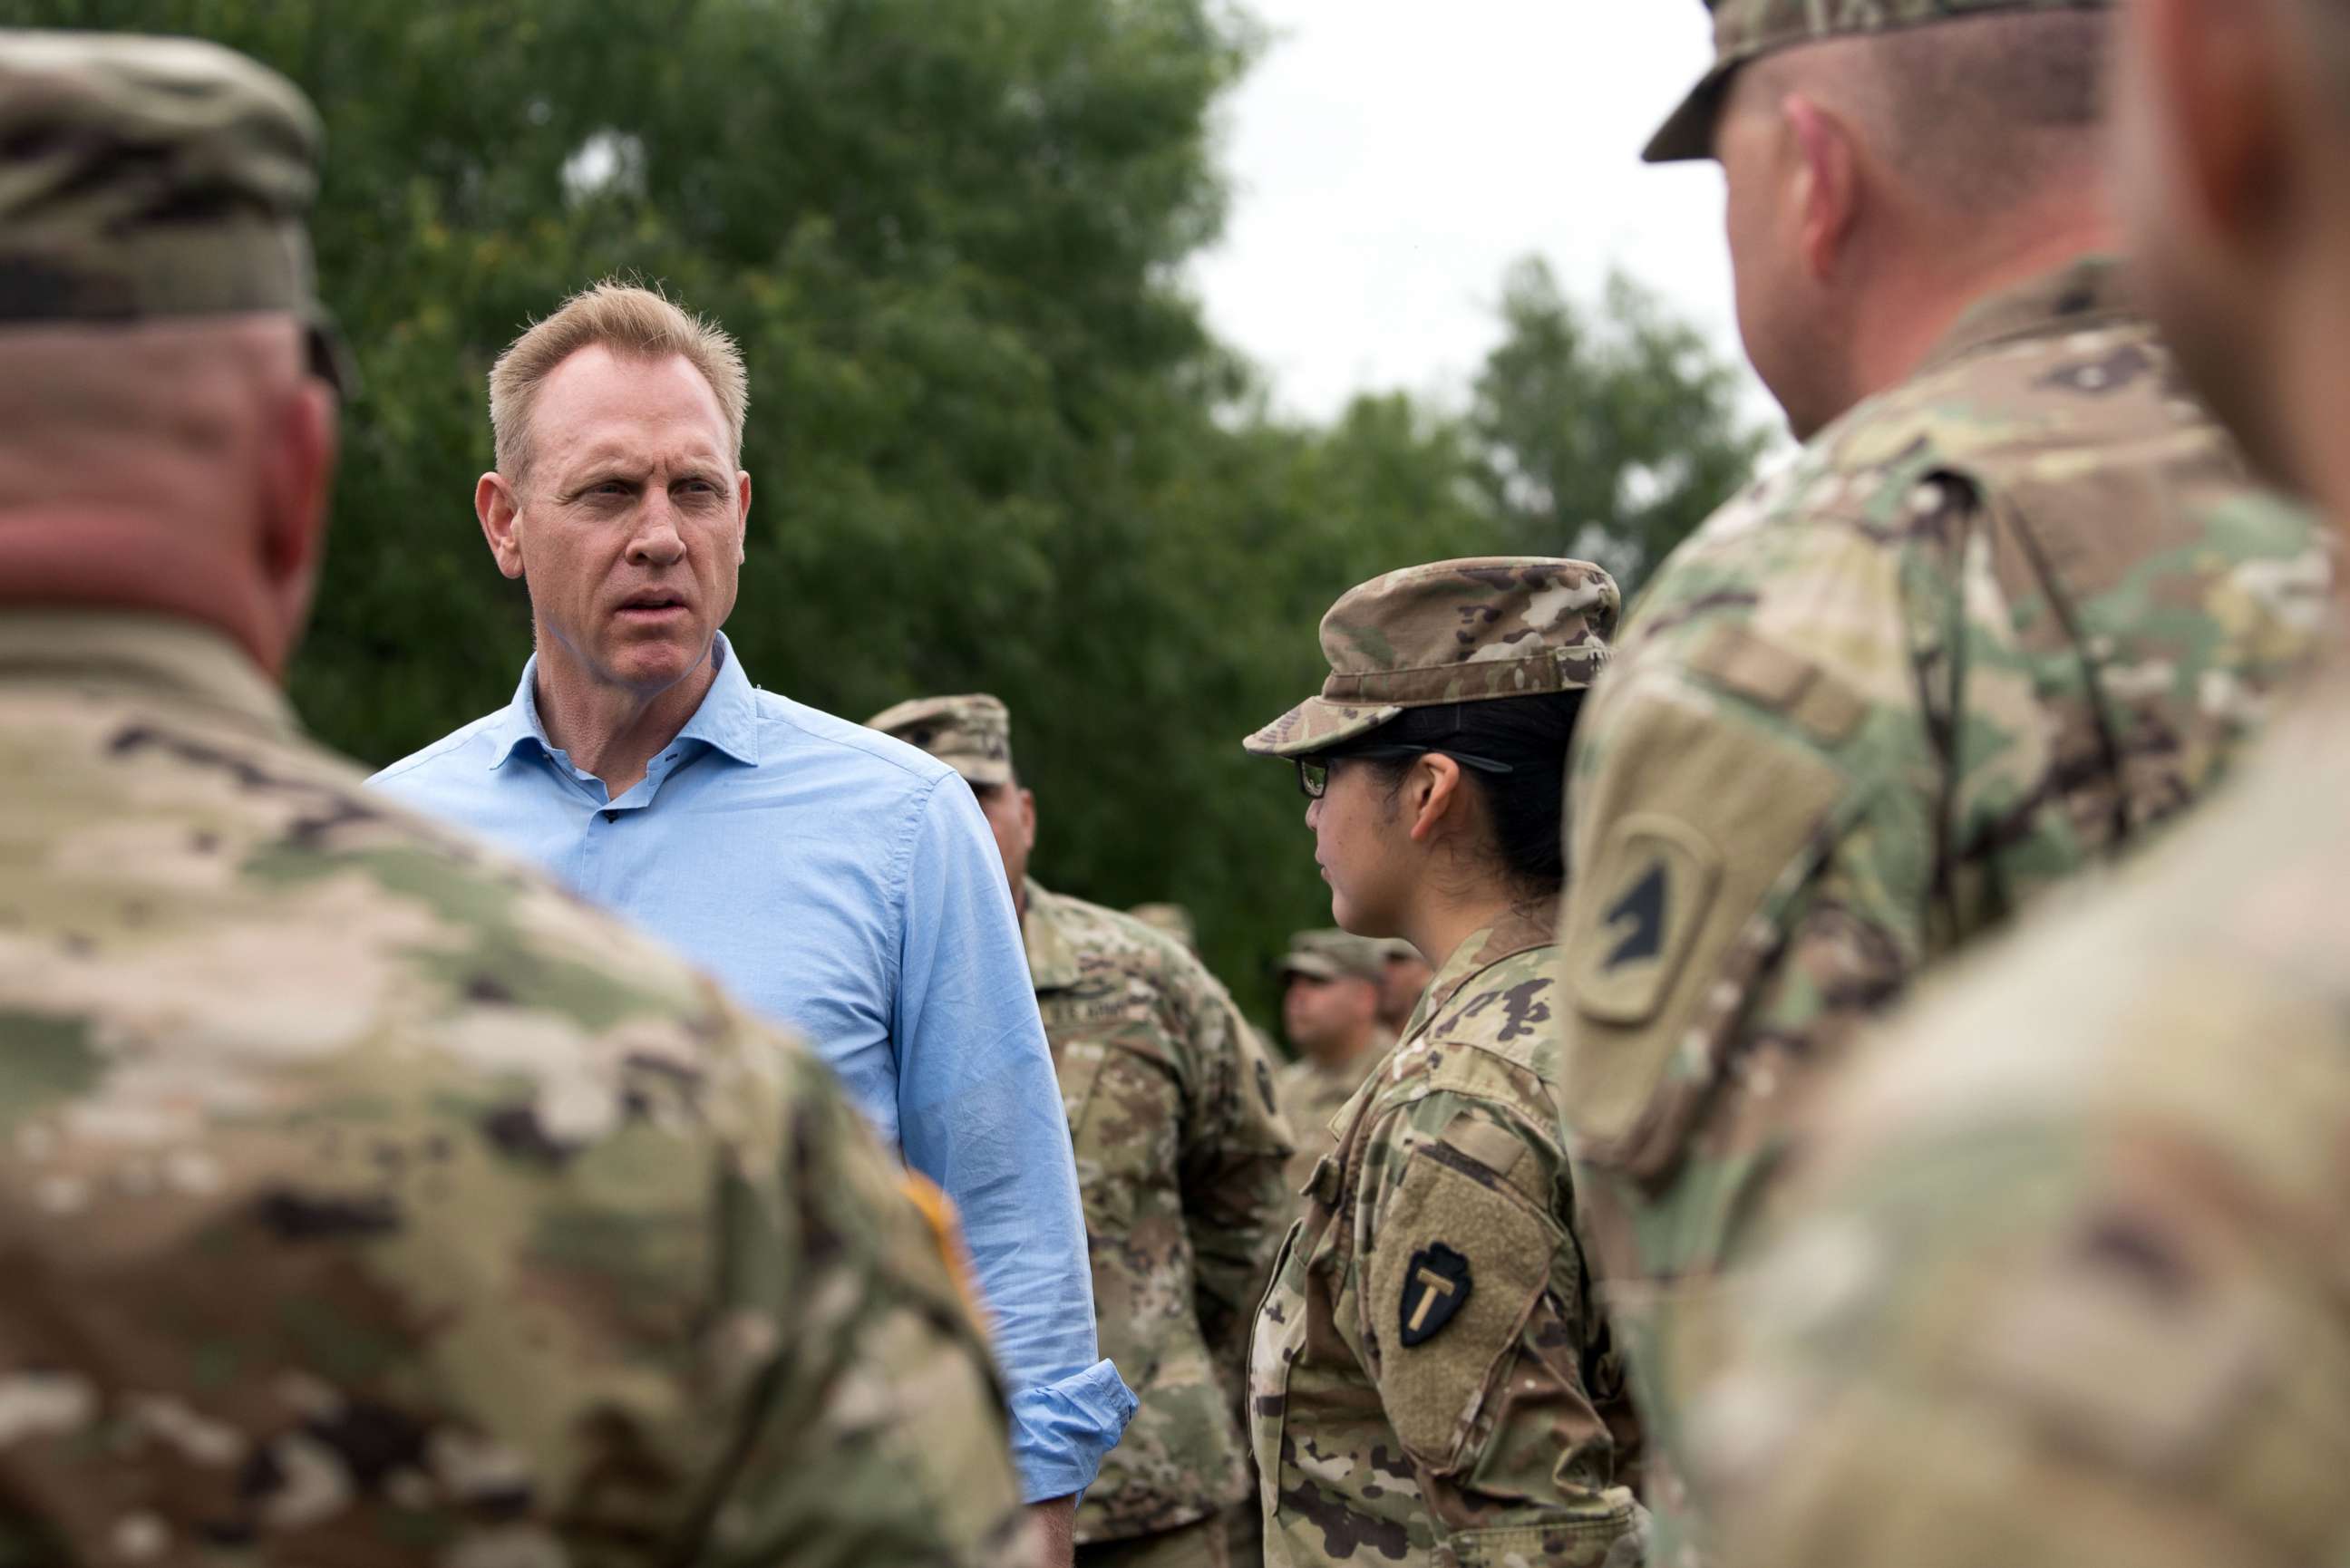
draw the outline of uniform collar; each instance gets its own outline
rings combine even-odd
[[[288,737],[298,733],[298,722],[282,692],[224,632],[200,622],[141,613],[64,609],[22,609],[0,613],[0,680],[47,679],[105,684],[132,693],[196,702]]]
[[[756,693],[723,632],[715,636],[712,656],[716,664],[716,678],[699,706],[674,739],[697,742],[740,763],[755,766],[759,759]],[[536,704],[535,685],[537,660],[535,653],[525,663],[513,700],[490,728],[492,745],[487,767],[501,768],[518,750],[533,745],[549,755],[556,750],[546,732]]]
[[[2095,330],[2143,318],[2125,283],[2121,263],[2114,257],[2093,254],[1986,297],[1967,309],[1929,352],[1919,373],[1936,371],[1988,348],[2034,337]]]
[[[1464,939],[1432,978],[1403,1033],[1409,1041],[1479,975],[1505,960],[1556,940],[1557,903],[1554,898],[1530,907],[1516,907],[1495,922]]]
[[[1030,878],[1024,885],[1023,938],[1034,988],[1039,992],[1065,989],[1076,983],[1081,973],[1076,950],[1068,938],[1056,909],[1058,899]]]

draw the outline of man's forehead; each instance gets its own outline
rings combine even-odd
[[[534,432],[543,448],[574,461],[606,455],[642,455],[654,445],[679,451],[699,446],[702,455],[724,461],[730,431],[716,394],[691,363],[681,356],[650,357],[616,356],[601,346],[589,346],[567,358],[546,378],[532,408]]]

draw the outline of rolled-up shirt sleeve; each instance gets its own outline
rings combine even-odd
[[[935,785],[914,836],[907,864],[895,1038],[901,1143],[908,1164],[942,1187],[958,1209],[1011,1395],[1012,1444],[1028,1502],[1076,1494],[1089,1484],[1137,1406],[1112,1364],[1099,1357],[1087,1251],[1067,1119],[1036,1005],[1003,864],[974,799],[959,777]]]

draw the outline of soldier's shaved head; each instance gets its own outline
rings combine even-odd
[[[2039,272],[2105,242],[2100,124],[2111,16],[2098,9],[1994,12],[1887,31],[1831,36],[1780,49],[1741,67],[1727,80],[1712,144],[1730,178],[1730,238],[1739,282],[1741,325],[1756,368],[1805,437],[1867,395],[1903,378],[1962,304],[2007,278]]]
[[[1835,39],[1771,56],[1752,67],[1780,91],[1806,89],[1856,117],[1876,155],[1925,202],[1935,204],[1956,223],[1993,214],[2036,194],[2051,182],[2078,182],[2095,162],[2110,16],[2095,11],[1998,13],[1928,27]]]

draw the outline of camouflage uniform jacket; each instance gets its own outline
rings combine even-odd
[[[1269,1568],[1338,1563],[1462,1564],[1464,1568],[1638,1563],[1640,1512],[1626,1485],[1631,1425],[1620,1370],[1591,1298],[1553,1096],[1551,910],[1472,934],[1438,972],[1402,1042],[1347,1106],[1339,1147],[1316,1168],[1304,1218],[1292,1229],[1259,1315],[1251,1354],[1252,1435],[1260,1471]]]
[[[1382,1028],[1357,1058],[1335,1067],[1309,1058],[1290,1062],[1275,1072],[1276,1096],[1298,1146],[1284,1171],[1284,1183],[1293,1194],[1302,1194],[1316,1164],[1336,1147],[1337,1130],[1332,1124],[1363,1082],[1380,1064],[1396,1042]]]
[[[939,1240],[820,1062],[751,1023],[690,969],[524,871],[363,793],[360,773],[298,739],[279,697],[225,641],[183,623],[82,614],[0,616],[0,1563],[664,1564],[689,1561],[1010,1564],[1028,1561],[999,1393]]]
[[[2350,677],[2338,672],[2307,709],[2284,718],[2222,798],[2147,859],[1936,985],[1835,1091],[1750,1290],[1732,1366],[1696,1401],[1694,1465],[1733,1562],[1760,1568],[2064,1564],[2064,1568],[2287,1568],[2344,1562],[2350,1544]]]
[[[1024,931],[1033,979],[1068,1114],[1088,1239],[1100,1348],[1136,1394],[1139,1407],[1076,1512],[1078,1542],[1114,1541],[1165,1531],[1207,1517],[1248,1494],[1249,1476],[1238,1417],[1249,1313],[1289,1210],[1280,1176],[1292,1145],[1274,1099],[1272,1070],[1262,1046],[1221,985],[1178,943],[1128,916],[1029,883]]]
[[[2259,722],[2268,693],[2304,659],[2324,600],[2325,558],[2304,518],[2247,493],[2235,450],[2180,389],[2168,355],[2118,296],[2111,267],[2092,261],[1984,303],[1961,321],[1912,381],[1856,409],[1791,465],[1713,518],[1660,569],[1581,722],[1571,780],[1563,1094],[1598,1262],[1618,1328],[1627,1338],[1659,1459],[1670,1463],[1678,1402],[1664,1355],[1648,1342],[1738,1246],[1738,1229],[1766,1191],[1782,1134],[1855,1032],[1928,965],[2068,876],[2141,840],[2204,793]],[[1653,1472],[1662,1536],[1676,1504],[1671,1477]]]

